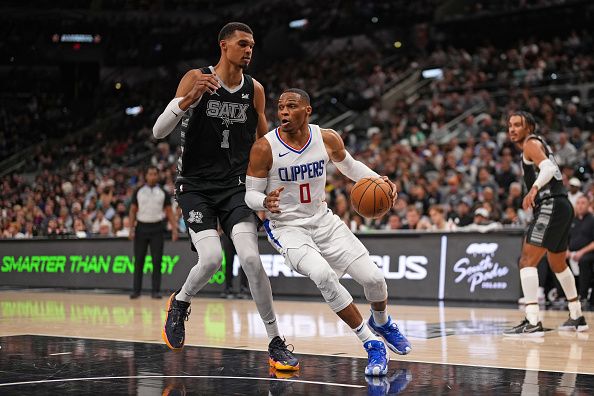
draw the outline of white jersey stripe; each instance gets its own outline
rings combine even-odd
[[[312,130],[310,125],[309,128],[310,133],[309,138],[305,145],[300,149],[299,150],[295,148],[294,148],[283,141],[279,133],[279,128],[276,128],[275,133],[278,139],[282,144],[284,146],[288,149],[296,153],[300,154],[304,152],[312,141],[312,134],[313,136]]]

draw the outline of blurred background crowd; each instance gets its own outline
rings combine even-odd
[[[339,131],[351,153],[382,175],[387,175],[398,185],[399,197],[393,210],[379,220],[363,219],[352,210],[348,196],[353,183],[330,168],[326,198],[333,211],[353,230],[480,231],[525,226],[531,215],[520,208],[525,189],[522,182],[519,152],[507,138],[507,113],[523,108],[536,116],[540,133],[554,149],[573,203],[583,195],[594,212],[594,28],[589,24],[594,8],[590,1],[553,0],[486,2],[462,1],[331,1],[323,4],[309,0],[292,2],[256,1],[248,6],[239,1],[223,0],[216,9],[185,0],[168,3],[150,0],[131,2],[103,1],[62,1],[58,12],[49,2],[41,2],[35,12],[10,2],[1,6],[0,21],[4,32],[0,47],[0,238],[127,236],[129,231],[128,213],[133,190],[144,183],[143,173],[149,163],[159,168],[161,184],[173,194],[180,133],[157,142],[152,136],[152,124],[174,95],[177,82],[188,69],[217,63],[219,52],[216,37],[223,23],[240,19],[255,30],[256,48],[250,73],[266,87],[267,115],[271,130],[276,124],[275,102],[285,87],[300,87],[312,95],[314,112],[312,122]],[[186,231],[182,220],[177,227]]]

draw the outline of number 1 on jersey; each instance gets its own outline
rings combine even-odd
[[[221,148],[229,148],[229,135],[230,131],[228,130],[223,130],[223,133],[222,131],[223,138],[221,144]]]
[[[310,190],[309,183],[304,183],[306,184],[301,184],[299,185],[300,193],[300,199],[301,203],[310,203],[311,201],[311,195]]]

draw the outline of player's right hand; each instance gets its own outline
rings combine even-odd
[[[215,74],[205,74],[203,73],[198,76],[194,82],[192,87],[185,97],[190,99],[192,104],[196,102],[205,92],[212,94],[216,92],[220,88],[220,84]]]
[[[280,194],[284,189],[284,187],[280,187],[268,193],[268,194],[265,199],[264,205],[267,209],[269,211],[272,213],[280,213]]]

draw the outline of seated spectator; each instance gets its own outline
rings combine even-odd
[[[402,229],[411,230],[417,230],[420,222],[422,218],[420,211],[415,205],[408,205],[405,216],[405,220],[402,226]]]
[[[430,207],[429,212],[430,221],[425,221],[421,227],[420,225],[420,229],[424,229],[430,231],[453,231],[457,228],[453,220],[446,220],[444,208],[440,205],[434,205]]]
[[[130,221],[128,216],[124,216],[122,222],[122,227],[116,232],[116,236],[119,237],[128,237],[130,232]]]
[[[100,223],[99,226],[99,230],[98,235],[104,237],[111,237],[113,236],[112,231],[112,225],[110,221],[105,218],[103,218]]]
[[[502,229],[501,223],[490,220],[490,214],[488,210],[482,207],[478,207],[474,212],[474,218],[473,223],[467,226],[462,227],[458,227],[458,230],[463,231],[477,231],[483,233],[495,230]]]
[[[80,218],[75,218],[74,223],[74,235],[78,238],[85,238],[89,237],[89,235],[86,228],[85,222]]]
[[[580,197],[584,195],[582,191],[581,190],[582,185],[581,181],[577,178],[573,177],[569,179],[568,197],[574,208],[574,210],[576,209],[576,205],[577,201]]]
[[[396,214],[393,213],[389,215],[388,220],[384,227],[385,230],[394,231],[402,228],[402,223],[400,217]]]
[[[467,197],[459,200],[459,201],[455,206],[455,210],[451,211],[448,216],[448,219],[453,221],[453,222],[458,228],[461,227],[467,226],[473,223],[473,218],[471,210],[472,206],[472,200]]]

